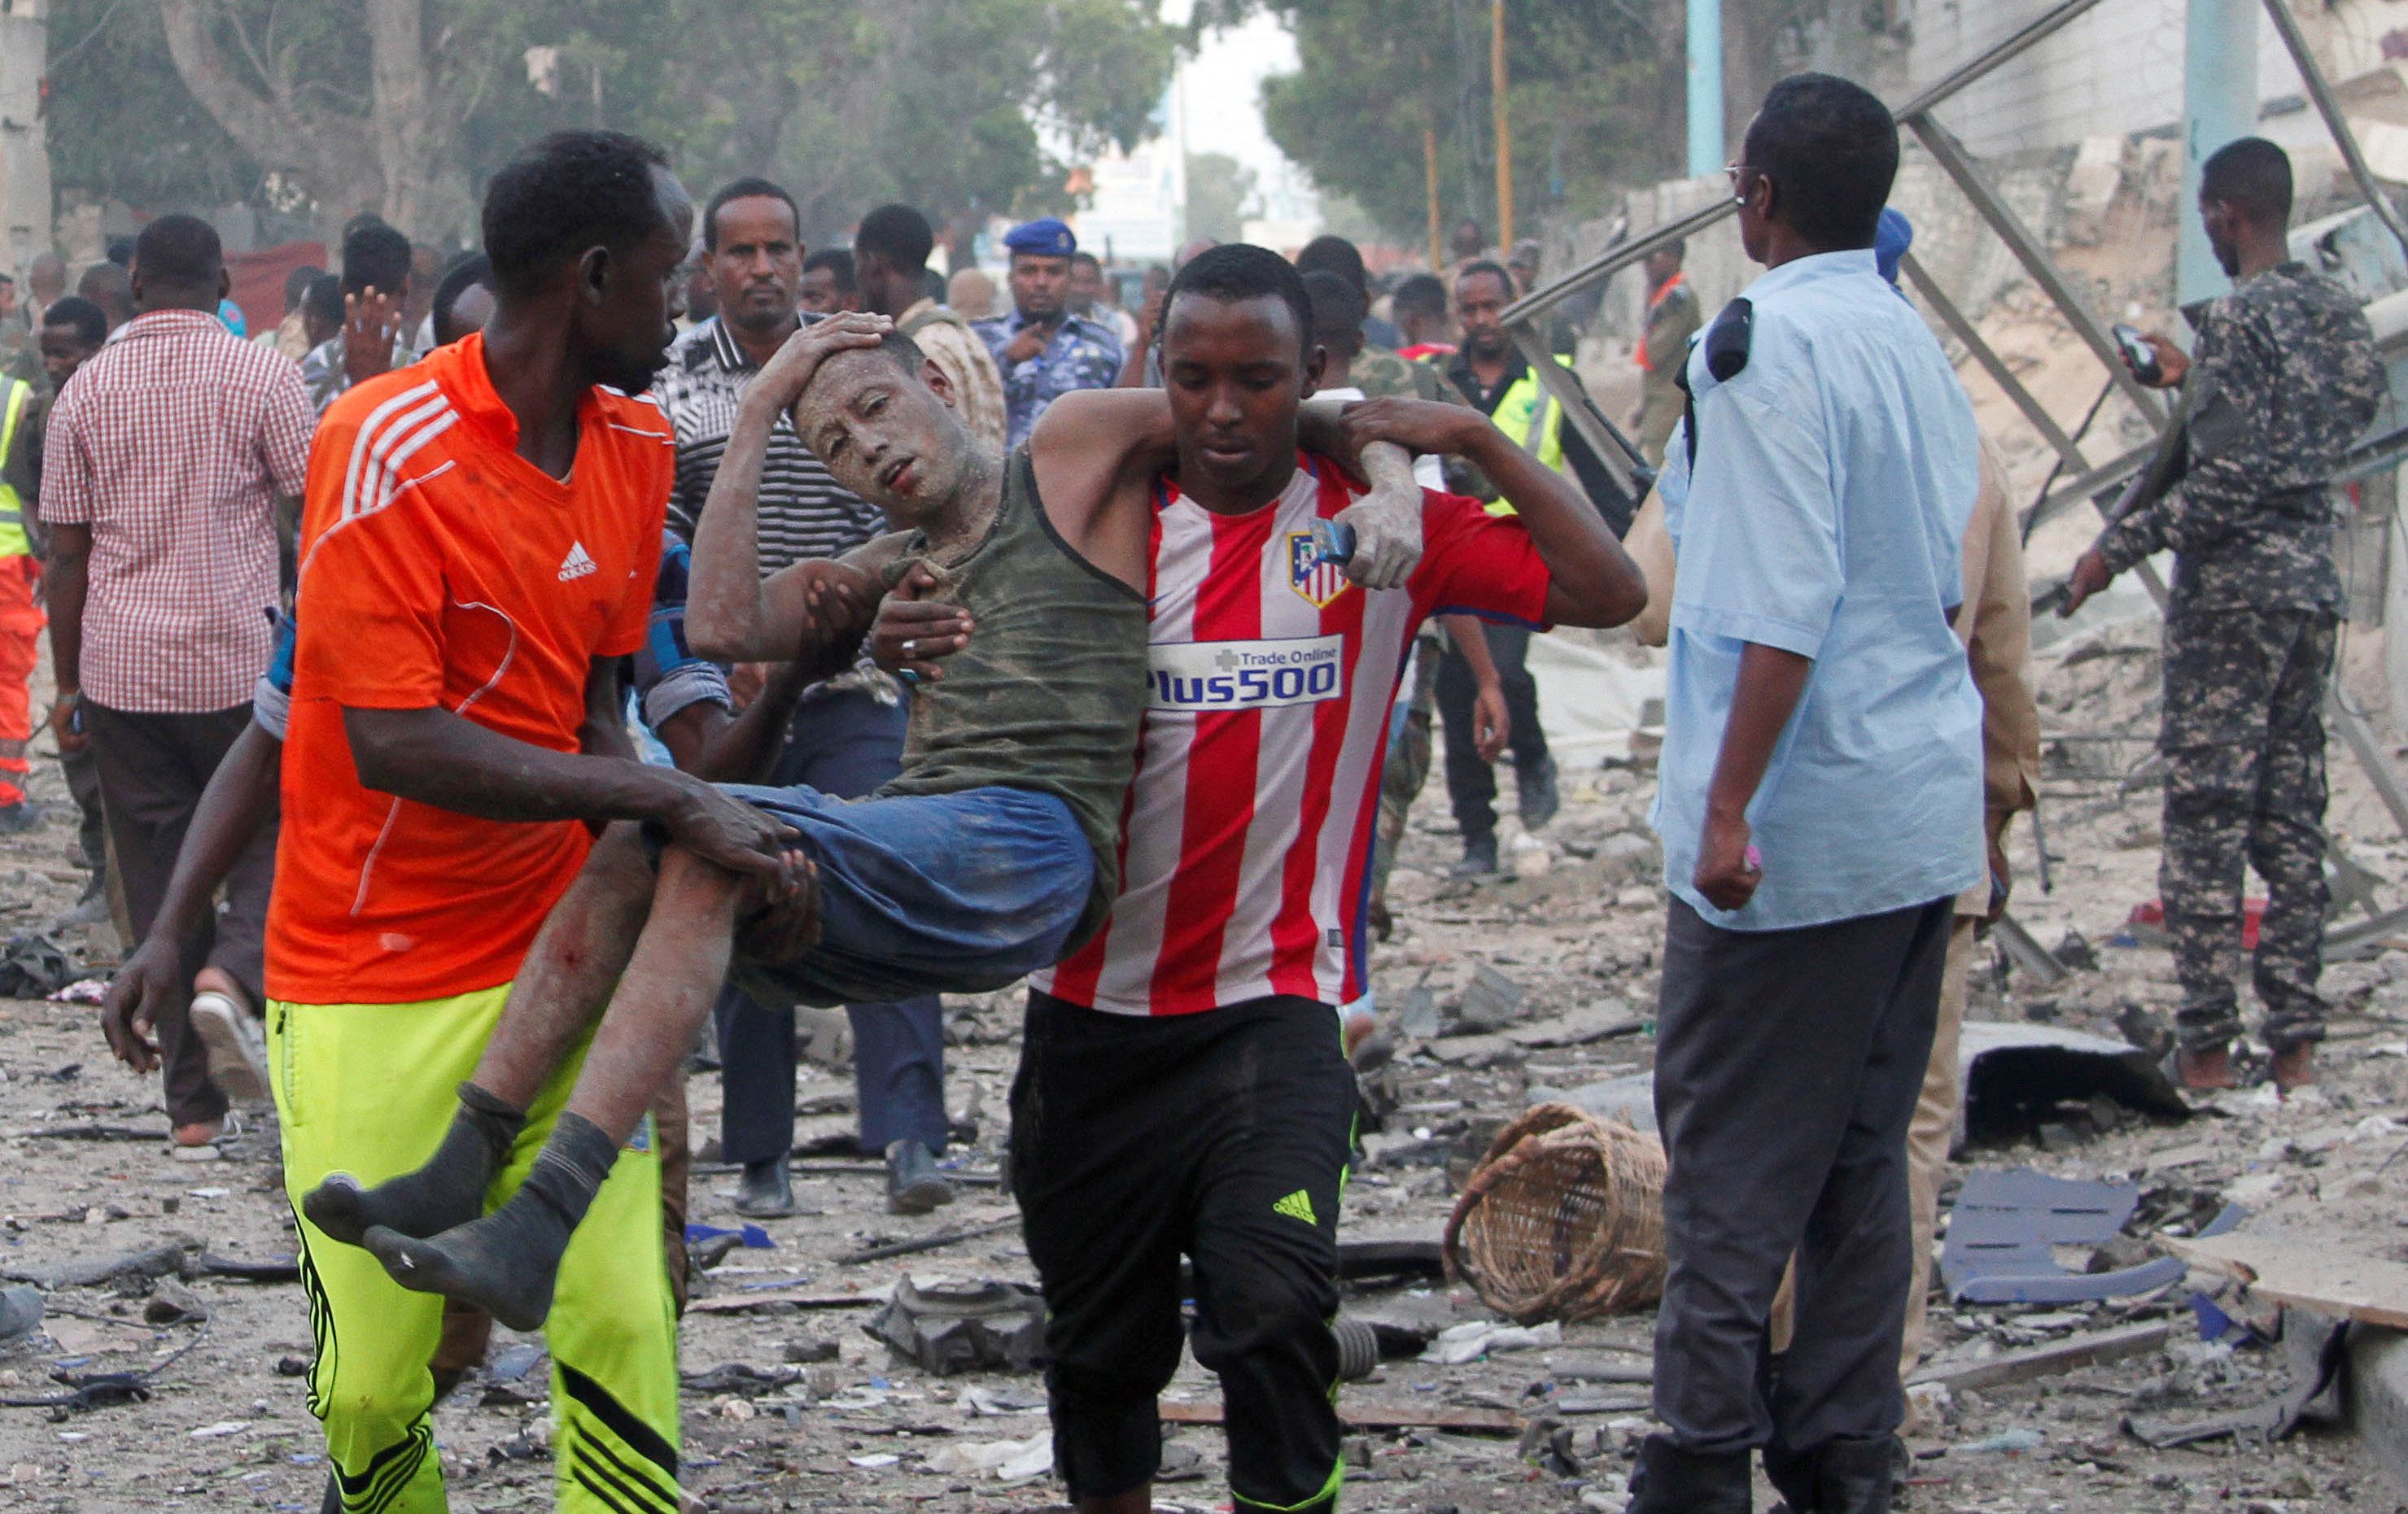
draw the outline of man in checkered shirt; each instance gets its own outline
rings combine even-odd
[[[136,243],[136,316],[60,395],[48,423],[39,512],[51,532],[48,589],[59,698],[54,724],[91,736],[113,846],[136,937],[149,934],[176,854],[207,781],[249,721],[251,692],[270,657],[270,611],[278,606],[278,507],[300,495],[316,417],[295,364],[230,335],[215,313],[229,286],[217,233],[198,218],[172,214],[150,222]],[[190,1017],[160,1027],[167,1111],[179,1148],[205,1148],[220,1134],[229,1097],[265,1097],[265,1089],[245,1056],[261,1000],[262,944],[276,840],[268,826],[227,878],[227,908],[189,944],[185,961],[198,993]]]

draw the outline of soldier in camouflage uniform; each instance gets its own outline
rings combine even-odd
[[[2344,599],[2331,554],[2330,479],[2343,454],[2370,423],[2386,390],[2370,327],[2350,292],[2288,258],[2285,234],[2292,193],[2289,162],[2274,145],[2251,137],[2228,146],[2205,164],[2199,203],[2211,242],[2235,285],[2200,321],[2194,360],[2155,337],[2165,383],[2186,383],[2188,470],[2176,488],[2114,522],[2075,567],[2066,613],[2119,572],[2169,547],[2177,554],[2164,636],[2162,750],[2168,768],[2159,887],[2181,991],[2179,1066],[2190,1087],[2231,1086],[2228,1047],[2243,1031],[2234,988],[2241,965],[2243,868],[2254,865],[2269,890],[2253,965],[2279,1088],[2313,1081],[2313,1044],[2323,1037],[2325,1007],[2316,990],[2328,890],[2323,872],[2327,792],[2323,713]]]

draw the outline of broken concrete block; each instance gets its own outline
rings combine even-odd
[[[2124,180],[2122,160],[2126,140],[2120,136],[2093,136],[2083,140],[2065,180],[2064,237],[2071,246],[2096,246],[2103,236],[2107,215]]]
[[[1522,984],[1487,964],[1479,964],[1470,982],[1462,993],[1457,1007],[1458,1028],[1474,1033],[1499,1030],[1519,1021],[1528,993]]]
[[[1044,1308],[1037,1291],[1015,1283],[987,1280],[969,1281],[936,1277],[911,1277],[898,1284],[894,1297],[865,1328],[867,1332],[933,1375],[943,1376],[980,1369],[1034,1371],[1041,1350]]]

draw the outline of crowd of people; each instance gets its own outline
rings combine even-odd
[[[745,177],[695,204],[659,149],[604,130],[548,136],[493,178],[476,250],[447,260],[370,216],[344,229],[338,272],[295,271],[279,327],[246,338],[211,225],[165,214],[77,283],[47,254],[3,290],[39,364],[0,394],[0,830],[25,830],[36,637],[50,628],[58,749],[135,945],[101,1017],[116,1053],[161,1078],[175,1148],[207,1150],[240,1102],[273,1099],[316,1342],[308,1403],[327,1431],[330,1509],[444,1508],[428,1411],[500,1321],[548,1334],[561,1508],[677,1510],[687,1059],[714,1048],[741,1213],[791,1214],[797,1007],[844,1007],[853,1028],[861,1145],[884,1159],[888,1206],[917,1214],[951,1201],[940,995],[1029,983],[1010,1175],[1041,1289],[1056,1467],[1081,1514],[1146,1510],[1161,1449],[1155,1402],[1186,1347],[1222,1379],[1236,1507],[1323,1511],[1340,1496],[1335,1252],[1388,871],[1440,727],[1465,878],[1498,870],[1497,759],[1511,750],[1521,823],[1543,828],[1560,801],[1526,655],[1534,630],[1630,623],[1670,648],[1658,801],[1668,905],[1656,1093],[1669,1161],[1656,1416],[1631,1485],[1641,1514],[1746,1510],[1754,1453],[1797,1514],[1885,1509],[1921,1316],[1973,930],[2006,896],[2000,830],[2029,801],[2037,753],[2021,550],[1998,464],[1934,336],[1897,292],[1896,128],[1862,88],[1810,73],[1770,91],[1730,172],[1742,243],[1767,272],[1709,323],[1670,242],[1650,258],[1636,444],[1663,467],[1644,506],[1624,493],[1501,318],[1538,276],[1535,246],[1491,257],[1467,224],[1453,265],[1377,290],[1353,244],[1185,246],[1129,311],[1062,220],[1012,228],[1001,311],[982,273],[934,274],[931,222],[903,204],[863,214],[848,247],[807,249],[791,193]],[[2200,207],[2238,283],[2200,342],[2192,484],[2109,531],[2069,598],[2169,545],[2180,562],[2169,642],[2168,907],[2183,964],[2186,1078],[2229,1083],[2241,865],[2277,882],[2258,966],[2283,1087],[2313,1077],[2323,690],[2338,606],[2315,502],[2381,385],[2362,316],[2281,252],[2289,165],[2249,141],[2210,162]]]

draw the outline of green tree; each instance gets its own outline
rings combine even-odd
[[[57,182],[150,205],[239,198],[296,208],[328,230],[356,209],[376,209],[420,236],[473,236],[475,196],[486,174],[536,135],[563,125],[607,125],[661,139],[698,194],[738,172],[772,172],[795,189],[811,236],[824,240],[881,199],[902,198],[964,223],[1065,174],[1040,144],[1062,141],[1074,158],[1147,136],[1180,38],[1143,0],[58,0],[52,33],[71,53],[53,65],[53,96],[72,96],[52,131]]]
[[[1480,0],[1261,0],[1289,22],[1297,41],[1299,67],[1264,81],[1263,105],[1268,135],[1324,188],[1349,195],[1391,234],[1417,241],[1426,221],[1424,131],[1437,138],[1442,217],[1494,221],[1488,6]],[[1673,0],[1511,0],[1507,29],[1517,209],[1526,214],[1559,203],[1576,210],[1600,200],[1607,188],[1677,172],[1681,133],[1663,124],[1679,121],[1684,83],[1681,7]],[[1252,0],[1227,0],[1203,19],[1226,22],[1254,7]]]
[[[1189,237],[1208,236],[1223,242],[1239,240],[1242,235],[1242,224],[1254,208],[1255,175],[1229,155],[1216,152],[1190,153],[1186,160],[1185,235]]]

